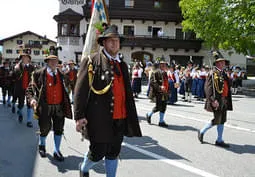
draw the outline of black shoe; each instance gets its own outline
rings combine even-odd
[[[161,127],[169,127],[167,126],[169,125],[164,122],[159,122],[158,126],[159,125]]]
[[[11,107],[11,103],[8,103],[8,107]]]
[[[33,126],[32,122],[27,122],[27,127],[32,128]]]
[[[6,104],[6,100],[3,100],[3,104],[5,105]]]
[[[217,146],[225,148],[229,148],[230,146],[230,145],[225,143],[224,141],[220,142],[216,141],[215,144]]]
[[[39,153],[42,158],[46,157],[46,151],[45,146],[41,145],[39,145],[39,150],[38,148]]]
[[[82,163],[79,164],[80,177],[89,177],[89,172],[82,172],[81,167]]]
[[[54,159],[56,159],[58,161],[64,161],[64,158],[60,151],[56,152],[54,152],[53,157],[54,155]]]
[[[21,115],[19,115],[18,120],[21,124],[23,120],[23,116]]]
[[[146,113],[146,118],[148,123],[151,124],[151,116],[148,115],[148,113]]]
[[[201,143],[202,145],[203,143],[203,138],[204,134],[199,132],[201,131],[199,129],[198,131],[198,139]]]
[[[12,109],[12,113],[15,113],[16,111],[15,106],[13,106]]]

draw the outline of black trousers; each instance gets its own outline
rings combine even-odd
[[[154,113],[159,111],[160,112],[164,113],[166,111],[167,103],[168,100],[167,97],[161,94],[160,94],[156,96],[156,105],[153,109],[153,111]]]
[[[104,158],[104,157],[109,160],[113,160],[117,158],[119,154],[121,149],[121,145],[123,141],[123,136],[125,129],[126,125],[126,121],[125,119],[121,119],[119,120],[114,120],[113,126],[114,132],[114,137],[112,142],[106,143],[102,143],[90,142],[89,150],[88,155],[87,155],[90,160],[94,162],[97,162]]]
[[[44,105],[49,107],[47,112],[43,110],[42,111],[38,122],[40,130],[40,136],[47,136],[53,125],[53,130],[55,135],[62,135],[64,130],[64,124],[65,120],[63,110],[62,105]]]
[[[13,98],[12,103],[16,103],[16,102],[18,98],[18,108],[21,109],[24,107],[25,100],[26,98],[27,108],[31,108],[30,103],[29,105],[28,98],[27,100],[25,94],[26,90],[22,89],[22,92],[21,90],[19,95],[15,94],[14,94]]]
[[[12,91],[12,87],[10,86],[3,86],[2,89],[2,96],[4,96],[4,98],[7,94],[8,92],[8,96],[12,96],[13,92]]]

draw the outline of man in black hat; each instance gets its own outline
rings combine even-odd
[[[80,177],[85,177],[89,176],[89,169],[99,161],[105,157],[105,161],[106,175],[110,177],[115,177],[118,163],[117,159],[121,149],[121,144],[123,140],[123,136],[131,137],[136,136],[141,137],[141,132],[140,127],[138,122],[138,118],[131,88],[127,64],[123,60],[123,56],[119,54],[120,46],[120,42],[124,39],[120,37],[115,24],[107,28],[102,35],[98,36],[98,42],[103,48],[97,53],[90,56],[82,61],[75,88],[74,97],[74,117],[76,121],[76,130],[83,133],[83,129],[86,128],[88,136],[90,142],[89,151],[85,156],[83,162],[80,166]]]
[[[25,99],[25,93],[30,81],[31,75],[34,70],[34,66],[31,63],[31,58],[30,53],[31,55],[31,50],[29,49],[24,49],[20,55],[19,57],[20,61],[15,65],[14,70],[13,76],[15,81],[14,92],[14,97],[12,105],[14,110],[15,108],[16,101],[18,98],[18,119],[20,123],[23,121],[23,110]],[[32,121],[33,111],[28,101],[29,100],[26,100],[27,106],[27,127],[31,127],[33,126]]]
[[[210,112],[213,112],[214,116],[210,123],[206,124],[199,132],[198,130],[198,138],[201,143],[203,143],[203,139],[204,135],[208,129],[210,129],[212,126],[217,125],[217,129],[218,135],[215,145],[218,146],[228,148],[230,144],[226,144],[223,140],[223,136],[224,124],[226,122],[227,118],[227,110],[233,110],[232,105],[232,100],[230,86],[231,83],[229,78],[228,78],[227,74],[224,70],[226,60],[219,54],[218,53],[214,53],[215,61],[215,67],[212,72],[211,71],[206,79],[205,86],[205,92],[206,98],[205,109]]]
[[[192,76],[193,72],[192,74],[193,66],[193,61],[191,60],[192,56],[190,56],[190,60],[188,61],[186,69],[185,68],[184,73],[185,81],[184,82],[185,86],[184,84],[185,93],[185,97],[184,101],[186,102],[188,102],[186,101],[191,102],[192,90]]]
[[[146,113],[146,118],[148,123],[151,124],[151,118],[154,113],[159,112],[159,121],[158,125],[161,127],[168,127],[168,124],[166,124],[164,119],[165,115],[166,107],[167,107],[167,103],[169,96],[169,87],[167,73],[167,64],[164,59],[160,58],[159,65],[160,66],[156,68],[151,75],[150,80],[150,85],[152,89],[152,95],[154,95],[156,100],[156,104],[155,107],[153,107],[152,111],[148,113]]]
[[[57,69],[58,59],[56,55],[49,55],[45,60],[47,66],[35,71],[32,75],[32,79],[26,93],[30,103],[33,107],[38,118],[38,122],[40,130],[39,147],[39,153],[42,157],[46,157],[46,138],[48,134],[52,127],[54,132],[54,151],[53,155],[55,159],[59,161],[63,161],[64,157],[60,151],[60,146],[63,132],[64,128],[65,117],[72,119],[72,114],[70,100],[68,95],[65,89],[63,79],[63,74]]]
[[[7,100],[8,107],[12,106],[11,105],[12,88],[11,83],[12,77],[9,61],[7,60],[5,60],[2,67],[0,67],[0,84],[2,88],[2,94],[3,100],[3,104],[6,104],[6,95],[8,95]]]

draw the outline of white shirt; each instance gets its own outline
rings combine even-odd
[[[108,59],[112,60],[117,61],[120,63],[121,61],[118,54],[117,53],[116,57],[111,56],[104,48],[103,50]]]
[[[52,71],[51,68],[47,67],[47,73],[51,75],[52,77],[54,72],[55,74],[56,76],[57,74],[57,69],[54,70],[56,71]]]

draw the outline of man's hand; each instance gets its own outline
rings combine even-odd
[[[160,89],[161,87],[161,91],[165,92],[166,90],[165,86],[161,86]]]
[[[213,106],[215,110],[217,110],[219,106],[219,102],[216,100],[212,102],[212,106]]]
[[[35,110],[38,105],[37,101],[34,99],[33,98],[30,102],[30,104],[33,108]]]
[[[88,122],[86,118],[82,118],[84,119],[80,119],[76,121],[76,130],[77,132],[81,132],[83,127],[85,127],[86,126]]]

